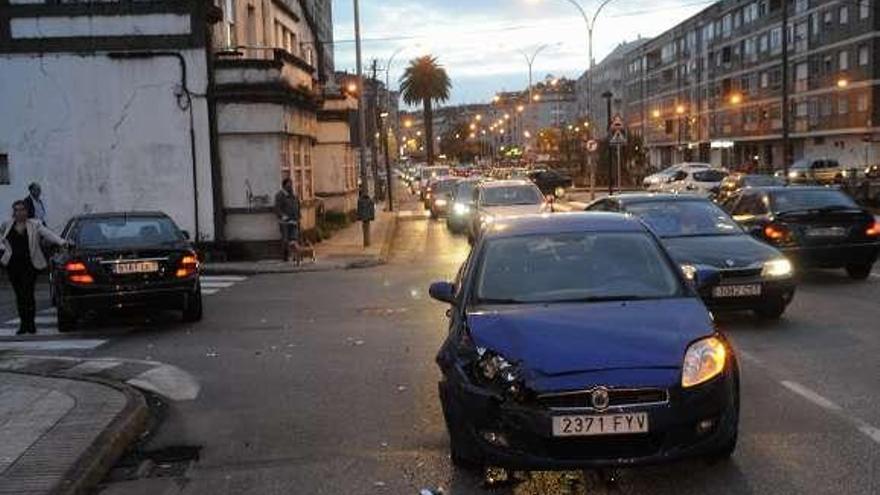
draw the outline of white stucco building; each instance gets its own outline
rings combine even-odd
[[[276,256],[280,234],[271,203],[284,177],[292,178],[303,206],[302,231],[312,237],[322,206],[351,210],[356,193],[349,177],[354,165],[347,134],[337,122],[327,122],[326,140],[335,151],[319,151],[322,127],[317,114],[327,104],[332,110],[339,102],[324,97],[327,70],[325,45],[333,40],[319,39],[315,32],[327,33],[329,9],[320,2],[297,0],[218,0],[218,5],[193,0],[138,2],[120,0],[89,3],[12,0],[0,4],[0,208],[26,195],[29,182],[42,184],[51,227],[59,228],[75,213],[101,211],[162,210],[211,251],[237,257]],[[343,198],[327,206],[316,194],[316,179],[319,175],[322,190]]]

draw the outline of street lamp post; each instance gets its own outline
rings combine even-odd
[[[383,129],[383,134],[385,162],[387,186],[387,211],[393,212],[393,192],[392,175],[390,163],[389,148],[388,123],[386,118],[382,121]],[[385,84],[386,94],[385,110],[386,116],[390,114],[391,106],[390,71],[394,58],[407,47],[400,47],[390,56],[386,64],[385,70],[386,86]]]
[[[353,0],[354,14],[355,45],[356,49],[356,70],[359,87],[358,92],[358,127],[360,140],[359,144],[360,152],[360,178],[361,182],[359,190],[359,204],[362,198],[369,199],[369,191],[367,181],[366,117],[365,113],[364,86],[362,64],[359,5],[359,0]],[[370,220],[362,220],[363,238],[363,245],[366,247],[370,246]]]

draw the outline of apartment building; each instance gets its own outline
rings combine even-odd
[[[595,129],[608,129],[608,120],[606,102],[602,95],[607,92],[612,93],[612,112],[616,114],[624,111],[628,105],[624,82],[628,75],[626,69],[629,54],[648,42],[648,38],[639,38],[633,41],[621,43],[600,62],[592,68],[592,81],[593,91],[589,92],[590,80],[590,71],[586,71],[576,80],[576,115],[590,119]]]
[[[724,0],[714,4],[628,54],[626,68],[626,118],[631,131],[643,135],[652,165],[660,166],[683,160],[699,160],[732,167],[750,165],[765,170],[781,169],[785,160],[783,146],[783,1],[788,1],[789,83],[790,96],[787,108],[793,158],[831,156],[853,167],[880,160],[875,102],[878,92],[877,61],[879,29],[877,0]]]

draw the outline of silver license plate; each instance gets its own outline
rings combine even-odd
[[[553,417],[553,437],[584,436],[613,435],[644,433],[649,431],[648,413],[594,415],[569,415]]]
[[[747,284],[743,285],[729,285],[717,286],[713,288],[713,296],[717,298],[755,297],[756,296],[760,296],[762,292],[762,286],[759,284]]]
[[[118,263],[113,266],[113,272],[119,275],[143,273],[153,273],[158,271],[159,267],[158,262],[154,261],[138,261],[134,262]]]
[[[830,227],[826,228],[810,228],[806,230],[806,235],[810,237],[842,237],[846,236],[847,232],[845,228],[841,227]]]

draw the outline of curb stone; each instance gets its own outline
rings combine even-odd
[[[148,418],[148,408],[143,395],[131,386],[96,377],[74,377],[45,373],[29,373],[13,370],[5,370],[2,372],[15,374],[93,383],[116,389],[126,396],[126,405],[97,437],[73,465],[69,468],[62,481],[51,490],[51,495],[87,495],[99,483],[132,442],[144,432]]]

